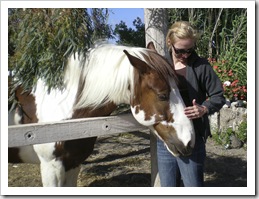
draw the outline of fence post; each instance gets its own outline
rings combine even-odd
[[[160,187],[160,181],[158,173],[157,158],[157,143],[156,139],[157,139],[155,135],[153,134],[151,130],[150,131],[150,145],[151,161],[151,186],[154,187]]]
[[[166,36],[168,28],[168,16],[167,9],[165,8],[145,8],[144,10],[145,32],[146,40],[146,44],[147,44],[151,41],[154,43],[156,50],[159,54],[163,56],[167,56],[168,55],[167,51],[166,42]],[[157,162],[156,143],[156,138],[154,134],[150,132],[150,139],[151,161],[151,186],[160,186],[160,182],[158,174]]]

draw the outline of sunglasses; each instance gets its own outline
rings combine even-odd
[[[196,47],[193,47],[189,49],[185,50],[186,49],[178,49],[173,46],[175,45],[172,45],[172,46],[174,50],[175,54],[189,54],[193,52],[195,48]]]

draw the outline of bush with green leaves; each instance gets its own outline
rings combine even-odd
[[[10,9],[9,12],[8,22],[9,44],[9,62],[8,69],[13,71],[15,78],[17,84],[22,83],[23,88],[26,90],[30,90],[35,84],[39,78],[44,79],[49,89],[54,88],[62,88],[63,84],[63,76],[64,68],[66,64],[68,56],[76,52],[80,53],[85,52],[89,49],[94,40],[105,37],[110,39],[112,35],[111,27],[106,22],[108,15],[107,9],[92,9],[92,11],[84,8],[32,8],[34,9],[27,8],[25,9]]]
[[[243,121],[239,126],[237,131],[235,133],[237,137],[242,143],[246,144],[247,142],[247,121]]]
[[[231,144],[231,140],[230,138],[233,133],[234,135],[234,133],[232,129],[233,128],[227,128],[224,132],[220,132],[214,133],[212,135],[213,138],[219,145],[228,146]]]
[[[243,120],[238,126],[237,130],[234,131],[232,127],[230,127],[221,132],[213,132],[212,135],[213,140],[214,140],[220,145],[222,145],[226,147],[227,149],[230,145],[231,147],[231,136],[235,135],[234,136],[242,143],[243,148],[246,148],[247,144],[247,119],[245,115],[243,119]]]

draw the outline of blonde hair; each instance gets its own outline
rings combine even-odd
[[[194,41],[194,43],[196,43],[200,36],[200,34],[198,32],[189,22],[185,21],[178,21],[173,24],[168,31],[166,38],[167,44],[167,46],[170,50],[172,46],[172,44],[176,43],[177,40],[182,39],[193,39]]]

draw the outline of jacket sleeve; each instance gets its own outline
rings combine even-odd
[[[209,115],[219,111],[223,106],[225,103],[224,91],[222,86],[222,82],[221,81],[209,63],[208,64],[204,64],[201,68],[202,72],[200,70],[200,80],[202,84],[203,90],[204,88],[207,95],[207,99],[201,104],[208,108],[208,113]]]

